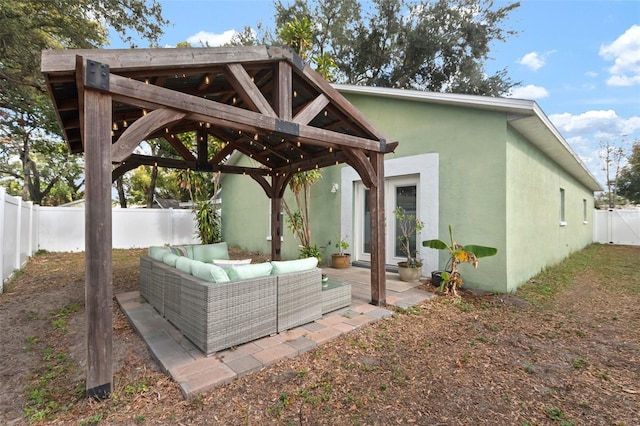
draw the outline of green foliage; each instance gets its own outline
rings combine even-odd
[[[321,263],[322,259],[322,252],[320,248],[319,248],[315,245],[311,246],[301,247],[299,251],[299,258],[302,258],[315,257],[318,259],[318,263]]]
[[[337,82],[341,83],[496,96],[506,93],[515,85],[506,75],[506,68],[489,75],[485,69],[485,62],[490,59],[490,48],[517,32],[501,27],[508,21],[510,13],[519,7],[519,1],[496,8],[492,0],[438,0],[432,1],[378,0],[371,2],[352,0],[327,0],[312,3],[301,0],[285,5],[279,0],[275,4],[276,10],[275,23],[280,28],[296,19],[311,18],[315,24],[312,29],[311,57],[318,57],[326,53],[335,60],[337,70],[335,74]]]
[[[203,244],[209,244],[222,241],[222,238],[220,216],[214,205],[211,201],[204,201],[196,203],[195,208],[197,227],[197,235]]]
[[[415,256],[413,256],[412,247],[415,247],[417,235],[421,232],[424,226],[423,222],[413,214],[408,214],[402,206],[397,206],[394,212],[395,213],[396,221],[399,231],[398,240],[400,241],[402,250],[407,258],[406,263],[408,267],[422,267],[422,262]]]
[[[132,42],[132,37],[127,33],[132,30],[155,46],[166,22],[161,16],[161,5],[155,0],[77,0],[65,1],[33,0],[0,0],[0,108],[0,139],[4,140],[0,147],[0,177],[10,193],[43,205],[56,205],[80,198],[82,164],[79,158],[71,157],[60,137],[60,131],[40,68],[40,59],[42,50],[68,48],[94,48],[101,47],[108,43],[108,27],[113,28],[125,42]]]
[[[289,182],[289,188],[294,196],[295,208],[293,208],[283,199],[283,205],[289,229],[293,232],[295,237],[299,240],[300,244],[303,248],[307,248],[311,247],[311,230],[310,226],[311,202],[311,187],[323,176],[319,170],[311,170],[304,172],[296,173]]]
[[[448,269],[442,273],[442,281],[440,286],[440,290],[446,293],[451,292],[457,297],[457,289],[462,286],[463,281],[457,268],[460,263],[470,263],[477,269],[479,258],[493,256],[497,254],[497,248],[475,245],[462,245],[455,242],[453,235],[453,228],[449,224],[450,244],[438,239],[426,240],[421,243],[425,247],[449,252],[450,258],[445,269]]]
[[[640,203],[640,141],[636,141],[632,147],[632,151],[630,156],[627,159],[628,164],[621,170],[618,186],[618,193],[633,203]]]
[[[335,247],[339,250],[338,254],[341,256],[343,256],[346,249],[347,250],[349,246],[349,244],[347,241],[340,239],[336,242]]]

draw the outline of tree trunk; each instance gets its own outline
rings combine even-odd
[[[153,202],[158,172],[158,168],[154,165],[152,169],[151,178],[147,194],[147,208],[152,208],[153,206]]]
[[[127,208],[127,201],[125,191],[124,192],[123,177],[121,176],[117,178],[116,183],[120,206],[122,208]]]

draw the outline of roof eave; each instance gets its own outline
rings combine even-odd
[[[342,94],[356,94],[369,95],[422,102],[455,106],[503,112],[507,114],[509,124],[554,161],[564,168],[590,190],[595,192],[604,190],[596,179],[558,131],[535,101],[519,99],[420,91],[348,85],[333,85]]]

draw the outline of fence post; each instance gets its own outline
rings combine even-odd
[[[14,270],[18,270],[21,269],[21,258],[20,254],[21,250],[21,238],[20,238],[22,222],[22,202],[23,202],[21,197],[16,197],[17,201],[16,231],[15,261]]]
[[[174,210],[171,206],[168,210],[169,210],[169,229],[170,241],[170,245],[174,245],[175,243],[174,228],[174,223],[175,215]]]
[[[28,235],[27,250],[27,257],[31,257],[33,254],[33,218],[34,204],[32,201],[28,201],[27,204],[29,211]]]

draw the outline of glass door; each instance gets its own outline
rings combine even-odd
[[[400,235],[398,222],[395,218],[395,210],[397,206],[402,207],[407,214],[418,215],[418,177],[404,177],[385,180],[386,254],[385,263],[394,265],[406,258],[402,250],[398,236]],[[371,215],[369,204],[370,191],[359,181],[355,187],[354,197],[355,207],[355,220],[354,227],[356,234],[354,240],[356,244],[355,252],[358,260],[370,262],[371,254],[371,235],[370,231]],[[411,241],[412,251],[415,257],[416,241],[415,235]]]

